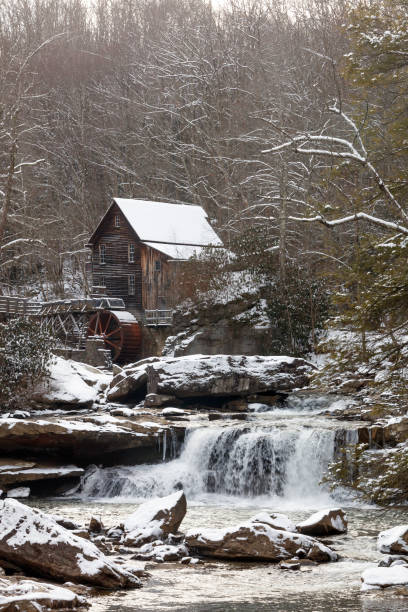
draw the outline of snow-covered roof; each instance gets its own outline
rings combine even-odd
[[[165,243],[147,242],[145,240],[144,244],[159,251],[160,252],[166,255],[171,259],[176,260],[186,260],[194,256],[198,256],[203,251],[204,247],[199,246],[181,245],[177,245]]]
[[[133,199],[114,198],[115,202],[141,241],[175,259],[185,259],[195,254],[196,250],[190,247],[222,246],[222,242],[210,225],[205,211],[201,206],[182,204],[176,204]]]

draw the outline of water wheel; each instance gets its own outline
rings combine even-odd
[[[112,361],[119,363],[127,363],[135,361],[139,358],[141,346],[141,330],[134,316],[130,313],[126,311],[119,311],[101,310],[94,314],[89,321],[88,330],[88,336],[98,336],[103,338],[106,348],[111,350],[112,357]]]

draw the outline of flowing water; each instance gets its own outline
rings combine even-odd
[[[274,612],[295,611],[310,612],[351,610],[371,612],[408,610],[407,601],[396,597],[360,594],[360,573],[380,558],[375,547],[377,533],[382,529],[408,522],[407,509],[381,509],[364,506],[342,496],[339,492],[333,497],[320,481],[340,442],[356,442],[356,423],[343,423],[319,414],[331,404],[327,398],[295,397],[286,406],[272,410],[260,404],[250,406],[253,411],[249,421],[204,421],[199,414],[193,419],[181,452],[176,456],[176,444],[170,438],[162,448],[164,460],[161,464],[89,469],[75,498],[37,503],[48,510],[81,522],[93,515],[101,518],[106,526],[116,526],[145,499],[168,494],[183,487],[188,501],[188,511],[181,528],[225,526],[243,521],[261,510],[283,512],[295,521],[304,520],[314,509],[340,505],[348,511],[349,533],[333,538],[331,546],[342,556],[338,563],[324,564],[298,572],[286,572],[269,563],[208,562],[195,566],[172,564],[155,565],[150,571],[152,576],[141,590],[104,595],[93,601],[92,612],[168,611],[177,612]]]

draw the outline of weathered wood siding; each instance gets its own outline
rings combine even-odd
[[[159,251],[141,244],[141,266],[142,270],[143,308],[147,310],[166,309],[173,306],[172,285],[171,280],[172,264],[167,262],[167,257]],[[159,262],[160,270],[157,269],[157,262]]]
[[[142,280],[141,257],[141,246],[118,206],[114,205],[102,223],[92,247],[92,263],[93,285],[101,285],[104,278],[108,296],[122,298],[128,310],[140,311],[142,307]],[[129,295],[129,275],[135,275],[135,295]],[[129,243],[135,244],[135,263],[129,263]],[[100,245],[105,245],[105,263],[100,263]],[[115,227],[115,218],[119,214],[120,227]]]

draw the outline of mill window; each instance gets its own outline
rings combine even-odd
[[[106,262],[106,246],[102,244],[100,245],[99,246],[99,263],[101,264],[105,264]]]
[[[155,263],[155,270],[156,272],[160,272],[161,270],[161,262],[160,260],[156,260]]]
[[[128,294],[131,295],[135,295],[135,275],[129,275],[128,278]]]
[[[135,245],[132,243],[131,242],[128,246],[128,262],[130,263],[134,263],[135,261]]]
[[[119,228],[120,226],[120,215],[115,215],[115,217],[114,224],[116,228]]]

